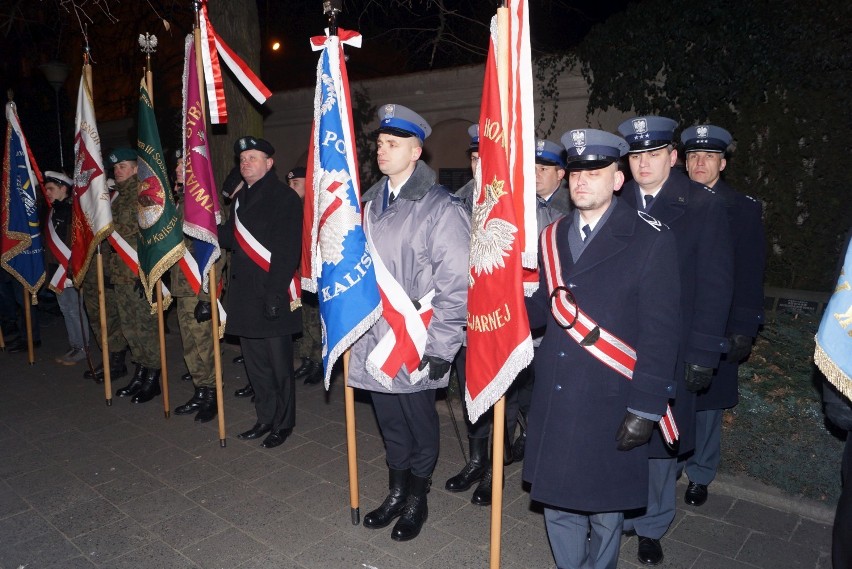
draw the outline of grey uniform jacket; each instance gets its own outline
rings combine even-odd
[[[383,194],[388,180],[384,177],[364,194],[365,226],[382,261],[411,299],[420,299],[434,288],[433,315],[429,325],[425,353],[451,362],[462,344],[466,319],[469,264],[470,223],[461,201],[436,182],[436,173],[423,162],[418,162],[410,178],[402,187],[396,200],[382,213]],[[394,380],[390,391],[373,378],[367,370],[367,357],[390,327],[382,317],[372,328],[353,345],[351,353],[349,386],[380,392],[405,393],[444,387],[448,384],[449,373],[436,382],[424,379],[412,386],[409,376],[410,372],[404,365]]]

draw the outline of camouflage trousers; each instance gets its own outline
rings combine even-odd
[[[197,322],[194,315],[194,310],[197,303],[197,297],[176,297],[177,307],[177,314],[183,346],[184,359],[188,372],[192,375],[194,387],[215,388],[215,372],[212,327],[209,321],[201,323]]]
[[[318,303],[316,295],[307,291],[303,291],[302,296],[302,335],[298,337],[296,343],[297,345],[294,351],[300,358],[309,358],[318,362],[322,362],[322,335]]]
[[[149,369],[161,369],[158,326],[156,314],[151,314],[151,306],[146,299],[140,297],[140,293],[134,289],[134,284],[115,284],[114,288],[121,328],[133,355],[133,361]]]
[[[95,264],[95,258],[93,258],[91,265],[85,276],[83,286],[81,290],[89,320],[95,335],[93,345],[94,349],[100,349],[101,343],[101,332],[100,307],[98,298],[97,277],[97,272]],[[105,291],[106,319],[108,349],[113,352],[122,351],[128,348],[128,343],[123,333],[117,303],[117,299],[114,289],[108,287]]]

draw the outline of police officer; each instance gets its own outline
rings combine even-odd
[[[232,251],[227,313],[229,333],[239,336],[247,374],[254,392],[257,421],[252,428],[238,435],[242,440],[253,440],[267,435],[261,446],[271,448],[279,446],[289,437],[295,425],[295,391],[292,336],[301,330],[301,315],[291,310],[287,290],[298,266],[301,250],[302,205],[295,193],[279,180],[273,168],[274,147],[264,139],[246,135],[235,142],[234,149],[239,158],[240,172],[246,185],[233,199],[229,221],[220,228],[220,244]]]
[[[544,504],[548,536],[558,568],[616,568],[624,511],[643,507],[647,501],[648,442],[674,390],[673,370],[679,342],[679,284],[677,251],[673,233],[613,195],[625,179],[616,162],[628,151],[627,143],[616,135],[593,129],[567,131],[561,138],[567,149],[570,193],[575,209],[570,215],[548,227],[543,234],[540,261],[540,286],[528,303],[531,328],[545,328],[543,340],[535,356],[536,378],[530,415],[523,478],[531,483],[531,498]],[[625,343],[636,352],[631,371],[620,372],[609,365],[608,358],[623,359]],[[590,341],[586,333],[594,328],[600,333]],[[577,312],[582,311],[583,321],[575,322]],[[561,287],[571,293],[552,294]]]
[[[300,367],[295,370],[295,381],[302,381],[306,384],[316,384],[323,380],[322,359],[322,334],[317,295],[304,289],[301,293],[302,321],[302,334],[297,341],[297,352],[301,360]],[[303,201],[305,196],[306,169],[302,167],[295,167],[287,173],[287,183],[296,193]]]
[[[762,218],[762,207],[758,201],[733,189],[720,176],[726,165],[725,154],[732,140],[731,134],[723,128],[712,125],[698,125],[686,129],[680,134],[686,156],[685,164],[690,179],[712,189],[722,198],[729,222],[734,255],[734,277],[733,298],[726,329],[731,349],[722,358],[715,376],[708,389],[697,393],[696,412],[695,451],[686,461],[686,471],[689,481],[684,502],[694,506],[701,506],[707,499],[709,485],[715,477],[721,456],[720,442],[723,409],[733,408],[738,403],[738,364],[749,355],[755,337],[764,319],[763,302],[763,276],[765,264],[765,241]]]
[[[571,210],[570,196],[565,181],[565,147],[549,140],[537,139],[535,150],[536,194],[536,209],[537,229],[539,233],[549,224],[567,215]],[[530,365],[523,370],[507,392],[507,441],[511,441],[514,436],[515,427],[519,416],[523,419],[528,415],[534,381],[534,366]],[[526,437],[523,427],[519,435],[512,444],[509,462],[523,460]],[[534,347],[538,347],[541,341],[541,331],[533,330]]]
[[[380,107],[377,146],[377,163],[384,177],[364,193],[364,225],[374,259],[388,270],[385,276],[378,274],[379,285],[402,311],[410,311],[409,301],[418,313],[432,308],[432,315],[426,326],[427,340],[420,364],[411,370],[404,363],[391,378],[381,368],[389,356],[376,350],[378,342],[389,332],[387,303],[381,319],[352,346],[349,381],[350,386],[370,391],[386,450],[390,492],[380,507],[365,515],[364,526],[373,529],[386,527],[399,516],[391,535],[395,541],[408,541],[418,535],[428,515],[426,495],[439,451],[439,425],[435,402],[436,389],[447,387],[451,362],[461,346],[464,334],[469,267],[470,222],[461,201],[436,182],[436,173],[420,160],[423,143],[431,132],[431,127],[420,115],[402,105],[388,104]],[[419,353],[402,356],[420,358]]]
[[[190,285],[178,262],[170,270],[171,295],[175,298],[177,315],[183,348],[184,361],[188,370],[187,374],[194,384],[194,394],[186,403],[175,408],[175,415],[186,415],[195,413],[195,421],[203,423],[211,421],[219,413],[216,395],[213,334],[211,325],[212,309],[209,293],[204,292],[203,287],[196,293]],[[183,192],[185,173],[184,157],[178,157],[176,172],[176,188]],[[185,238],[184,242],[188,252],[192,252],[193,240]],[[181,198],[180,213],[182,219],[185,206]]]
[[[145,403],[161,393],[160,382],[160,351],[156,316],[151,314],[151,306],[145,298],[140,280],[137,275],[117,252],[108,258],[110,282],[114,288],[115,302],[120,322],[121,332],[127,341],[136,363],[136,368],[129,384],[116,392],[117,397],[131,397],[132,403]],[[137,208],[140,181],[137,175],[137,154],[130,148],[117,148],[107,156],[106,162],[113,170],[117,195],[112,202],[114,229],[124,241],[123,245],[135,250],[140,232],[138,223]]]
[[[672,229],[677,240],[681,286],[681,334],[678,364],[673,375],[677,385],[673,410],[680,437],[677,449],[670,449],[660,436],[654,436],[651,442],[649,469],[648,505],[644,514],[625,520],[625,529],[634,529],[639,538],[638,557],[643,564],[656,565],[663,560],[661,540],[675,516],[675,489],[678,454],[684,456],[694,449],[695,394],[709,386],[721,355],[728,350],[725,329],[731,303],[733,280],[733,261],[728,224],[723,202],[711,189],[690,180],[674,167],[678,152],[672,147],[676,121],[665,117],[647,116],[627,120],[619,126],[619,131],[626,139],[630,147],[628,162],[634,179],[623,186],[622,198],[636,209],[652,216]]]

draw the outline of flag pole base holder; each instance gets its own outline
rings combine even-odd
[[[112,398],[110,398],[105,400],[107,406],[110,407],[112,406],[112,402],[113,402]]]
[[[221,448],[225,448],[226,446],[226,440],[227,439],[223,438],[218,442],[220,442],[220,446]]]

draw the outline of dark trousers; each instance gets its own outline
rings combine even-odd
[[[272,425],[273,430],[293,428],[295,424],[295,385],[293,365],[293,349],[291,335],[266,338],[251,338],[241,337],[241,344],[247,375],[255,393],[255,407],[259,423]]]
[[[852,431],[848,431],[842,462],[842,489],[838,504],[834,523],[832,541],[832,560],[834,568],[847,568],[852,567],[852,523]]]
[[[493,422],[493,413],[491,409],[480,416],[476,423],[471,423],[468,415],[465,395],[466,389],[466,353],[467,349],[464,345],[459,351],[454,361],[456,371],[459,385],[460,395],[464,411],[464,417],[467,429],[468,437],[474,439],[488,438],[490,436],[491,426]]]
[[[514,438],[514,436],[519,414],[526,419],[528,415],[532,397],[532,392],[534,385],[534,361],[520,372],[506,393],[506,419],[507,439],[510,445]]]
[[[435,390],[431,389],[412,393],[395,394],[371,392],[374,408],[385,445],[387,465],[390,469],[399,470],[411,469],[412,474],[419,477],[430,477],[437,461],[439,449],[439,422],[435,405],[436,395]]]

